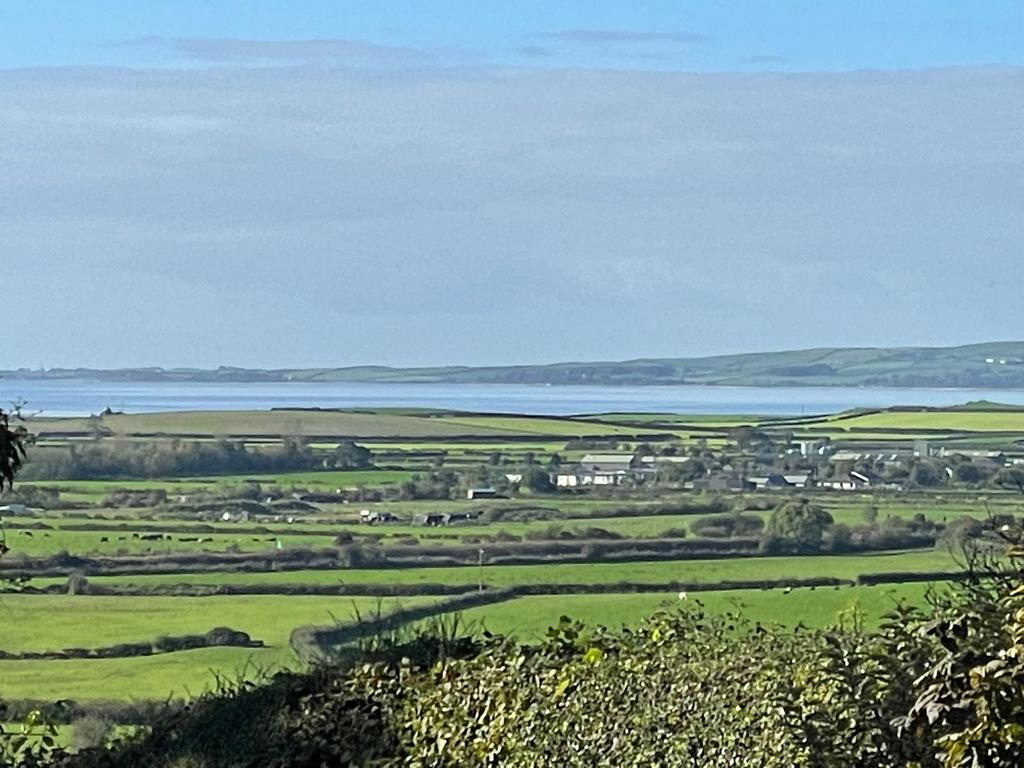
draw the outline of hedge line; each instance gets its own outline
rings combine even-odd
[[[11,652],[0,650],[0,660],[38,660],[126,658],[162,654],[207,647],[240,647],[255,648],[264,647],[263,641],[252,639],[247,633],[225,627],[217,627],[201,635],[163,635],[150,642],[124,643],[96,648],[68,648],[57,651],[31,651]]]

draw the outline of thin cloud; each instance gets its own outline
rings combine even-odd
[[[530,57],[544,57],[552,55],[554,53],[550,49],[542,46],[534,45],[524,45],[514,49],[517,54]]]
[[[338,39],[262,40],[231,38],[167,38],[156,35],[146,35],[140,37],[111,43],[110,47],[138,47],[159,48],[175,52],[186,58],[215,63],[232,63],[285,62],[398,66],[420,64],[431,58],[423,52],[409,47],[384,45],[361,40]]]
[[[546,34],[547,38],[579,43],[596,44],[621,43],[651,43],[655,42],[698,43],[706,42],[707,38],[703,34],[687,31],[661,32],[643,31],[619,29],[567,29]]]
[[[219,68],[0,70],[0,165],[4,170],[0,266],[18,279],[23,303],[47,307],[46,317],[13,315],[5,365],[76,364],[113,367],[130,364],[282,366],[355,362],[488,364],[579,357],[682,355],[717,350],[861,343],[904,335],[929,344],[991,335],[991,329],[1024,325],[1024,306],[1005,279],[992,288],[981,275],[1017,275],[1024,230],[1019,114],[1024,107],[1023,68],[796,74],[737,73],[705,74],[571,68],[398,68],[387,77],[367,77],[346,67],[223,67]],[[633,315],[660,329],[708,328],[708,333],[637,334]],[[117,303],[93,300],[128,274],[133,286]],[[941,325],[921,306],[942,306]]]

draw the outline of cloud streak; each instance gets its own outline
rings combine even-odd
[[[1019,115],[1024,108],[1024,70],[1006,68],[834,74],[697,74],[535,69],[396,69],[383,74],[343,69],[288,67],[0,71],[1,263],[24,305],[42,309],[9,318],[8,365],[259,365],[487,363],[658,356],[828,344],[949,343],[989,337],[993,328],[1022,327],[1024,311],[1012,282],[979,277],[1017,274],[1024,231]]]
[[[157,48],[174,52],[184,58],[213,63],[280,63],[284,62],[303,63],[371,65],[382,66],[409,66],[428,63],[431,57],[422,51],[408,47],[384,45],[363,40],[347,39],[261,40],[252,39],[187,37],[167,38],[156,35],[147,35],[140,37],[112,43],[113,47]]]
[[[644,31],[621,29],[579,29],[568,29],[547,33],[544,37],[568,42],[601,45],[620,43],[700,43],[707,42],[708,38],[701,34],[688,31]]]

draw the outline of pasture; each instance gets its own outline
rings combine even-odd
[[[759,582],[828,578],[855,581],[859,576],[886,573],[938,574],[958,570],[959,560],[944,548],[778,556],[745,556],[662,560],[615,560],[599,552],[588,562],[492,563],[498,541],[550,542],[569,537],[589,545],[603,539],[696,539],[691,526],[711,509],[730,509],[767,519],[775,507],[800,493],[829,512],[834,521],[851,527],[918,515],[939,524],[993,512],[1021,514],[1018,496],[999,489],[844,493],[818,491],[715,493],[693,491],[674,481],[568,492],[501,488],[507,498],[468,501],[465,488],[484,482],[503,484],[506,472],[522,472],[530,453],[542,468],[556,452],[567,465],[588,452],[630,453],[649,440],[669,454],[738,451],[732,429],[749,425],[772,435],[795,433],[905,445],[918,437],[1012,441],[1011,431],[1024,429],[1024,411],[889,411],[800,419],[627,413],[567,418],[394,409],[377,411],[229,411],[112,415],[91,419],[34,419],[28,425],[51,445],[72,445],[110,434],[119,442],[234,439],[256,447],[278,444],[285,436],[305,439],[315,450],[313,468],[343,440],[355,440],[372,451],[374,468],[174,477],[38,481],[17,486],[56,488],[67,508],[35,511],[3,521],[11,559],[61,555],[122,555],[218,552],[258,553],[305,549],[347,546],[348,535],[365,548],[419,547],[417,558],[434,546],[462,545],[483,562],[471,565],[373,567],[379,560],[333,570],[202,571],[182,560],[180,572],[88,577],[92,585],[167,589],[175,585],[279,589],[342,586],[364,589],[398,586],[421,592],[426,585],[497,588],[523,586],[546,592],[465,611],[465,620],[530,643],[564,615],[595,625],[633,625],[663,606],[740,613],[751,621],[824,626],[855,606],[871,627],[899,600],[919,605],[929,587],[925,584],[774,589],[713,590],[721,582]],[[0,651],[34,651],[97,647],[230,626],[268,643],[266,648],[206,648],[131,659],[0,660],[0,698],[114,700],[188,697],[214,686],[218,678],[250,677],[298,663],[286,640],[295,626],[349,620],[355,608],[364,614],[437,599],[425,596],[384,599],[277,594],[194,597],[0,594]],[[437,497],[411,498],[401,484],[439,468],[460,478]],[[167,492],[168,503],[151,508],[105,508],[103,499],[116,490]],[[259,511],[236,522],[222,522],[219,504],[241,498],[243,485],[258,481]],[[411,524],[416,513],[479,513],[477,521],[465,525],[431,528]],[[361,509],[397,515],[397,524],[357,525]],[[296,511],[292,493],[333,494],[328,502]],[[683,604],[670,584],[709,585],[710,591],[692,590]],[[600,586],[600,594],[570,594],[573,585]],[[63,577],[33,579],[29,586],[64,585]],[[630,592],[633,583],[658,592]],[[267,557],[258,567],[278,567]]]

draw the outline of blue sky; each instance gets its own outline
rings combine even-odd
[[[1024,62],[1024,4],[1016,0],[943,1],[939,0],[775,0],[731,0],[727,2],[568,0],[560,2],[476,0],[386,0],[220,1],[37,0],[5,3],[0,13],[0,67],[83,65],[166,66],[196,65],[199,61],[165,46],[115,44],[147,38],[233,38],[249,40],[347,40],[414,49],[435,65],[579,67],[704,71],[773,69],[787,71],[916,68],[935,66],[1020,65]]]
[[[7,314],[3,366],[281,366],[488,364],[683,356],[818,346],[945,345],[1020,336],[1024,318],[1019,292],[1024,224],[1024,31],[1022,2],[396,2],[105,2],[36,0],[0,3],[0,274],[25,310]]]

